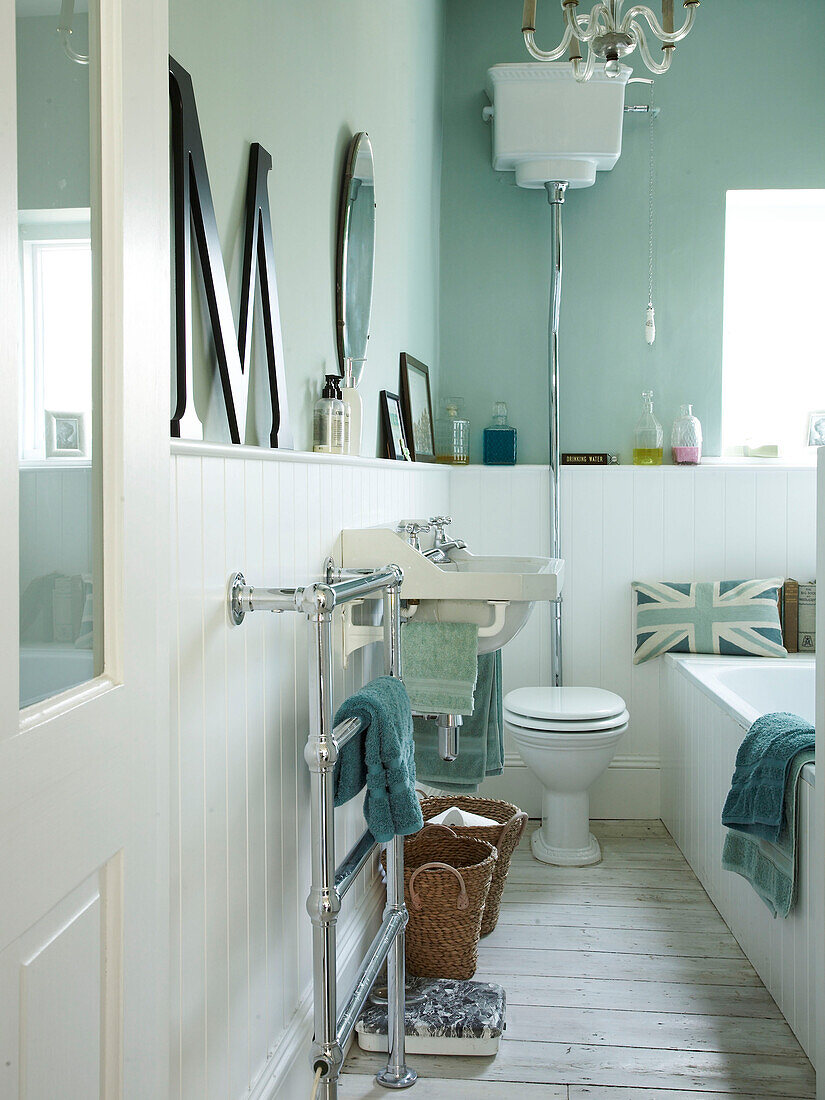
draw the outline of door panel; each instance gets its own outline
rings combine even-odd
[[[0,618],[0,1014],[0,1097],[31,1100],[164,1097],[168,1092],[168,643],[167,639],[169,312],[167,11],[165,0],[107,1],[89,39],[89,162],[100,187],[90,204],[89,235],[97,278],[92,309],[98,401],[91,407],[92,465],[78,482],[62,487],[71,465],[36,470],[49,478],[42,486],[25,482],[18,502],[20,224],[18,218],[15,2],[0,0],[0,203],[0,573],[6,581],[4,613]],[[79,686],[52,681],[24,696],[46,695],[20,711],[19,580],[56,569],[70,579],[86,567],[65,551],[78,533],[101,552],[92,555],[94,606],[89,609],[98,664]],[[61,560],[53,565],[36,534],[48,529],[61,549]],[[74,628],[79,597],[68,585],[62,610]],[[51,177],[28,165],[28,185],[47,189]],[[34,530],[34,549],[19,555],[20,528],[25,539]],[[76,634],[65,645],[81,653]],[[53,14],[55,40],[61,6]]]
[[[111,980],[121,972],[121,921],[112,921],[112,904],[120,915],[119,898],[110,895],[119,882],[120,859],[116,857],[112,864],[80,885],[0,954],[0,988],[4,993],[0,1011],[0,1060],[11,1072],[4,1083],[9,1096],[32,1097],[62,1096],[91,1097],[99,1094],[101,1078],[119,1078],[120,1036],[103,1028],[106,1018],[121,1016],[119,984]]]

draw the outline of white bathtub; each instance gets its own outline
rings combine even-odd
[[[787,919],[774,919],[744,879],[721,868],[721,854],[725,833],[720,817],[734,767],[736,752],[747,729],[759,715],[778,710],[790,711],[814,722],[815,662],[809,656],[780,659],[705,657],[679,657],[671,655],[666,658],[662,743],[662,819],[790,1024],[812,1062],[815,1042],[815,992],[811,971],[814,943],[812,825],[813,821],[815,765],[804,767],[799,792],[799,893],[797,905]]]

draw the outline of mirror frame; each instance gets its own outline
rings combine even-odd
[[[351,221],[350,185],[354,176],[354,167],[363,144],[366,143],[374,171],[374,160],[372,146],[367,131],[362,131],[355,134],[349,143],[342,180],[339,199],[337,234],[335,299],[336,319],[336,337],[339,373],[343,377],[345,352],[344,343],[345,323],[344,280],[348,238]],[[367,349],[369,345],[372,305],[374,294],[375,242],[373,238],[372,273],[366,330],[367,334]],[[365,359],[359,364],[354,364],[354,375],[356,384],[360,384],[366,356],[365,348]]]

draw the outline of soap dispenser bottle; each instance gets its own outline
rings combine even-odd
[[[314,406],[313,423],[313,451],[318,453],[337,454],[345,453],[346,406],[341,398],[336,375],[327,375],[321,396]]]
[[[633,461],[635,465],[653,466],[662,464],[663,454],[663,429],[653,413],[653,391],[646,391],[642,393],[643,411],[635,429],[634,436]]]
[[[508,424],[508,412],[506,402],[499,401],[494,404],[492,422],[483,432],[483,464],[498,465],[515,465],[517,460],[517,434],[516,429]]]

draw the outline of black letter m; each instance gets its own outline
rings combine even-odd
[[[259,280],[264,327],[271,410],[270,446],[288,448],[294,446],[289,425],[267,182],[272,162],[270,154],[258,143],[251,144],[246,200],[242,294],[239,326],[236,334],[191,77],[171,56],[169,60],[174,203],[176,330],[176,398],[170,426],[172,437],[202,437],[202,428],[194,410],[192,387],[192,236],[194,232],[232,443],[244,443],[251,359],[255,279]]]

